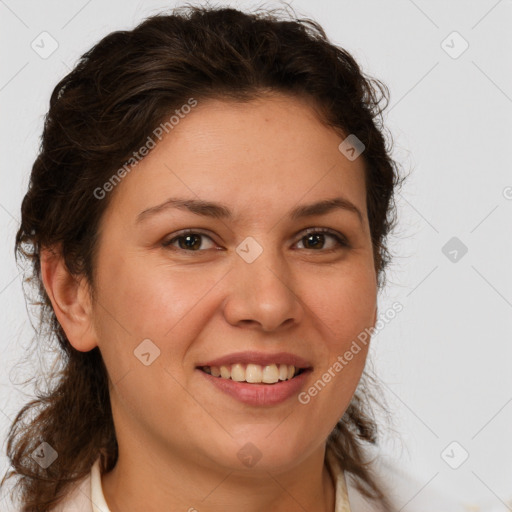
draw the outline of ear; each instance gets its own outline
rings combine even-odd
[[[85,352],[92,350],[97,344],[97,338],[94,330],[93,313],[89,290],[85,277],[77,277],[70,274],[63,260],[60,250],[50,249],[42,249],[40,257],[42,279],[47,293],[51,301],[55,314],[71,345],[78,351]]]

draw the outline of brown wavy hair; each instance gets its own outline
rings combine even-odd
[[[109,196],[99,201],[93,193],[121,167],[170,113],[193,97],[198,100],[213,98],[247,102],[271,91],[313,100],[325,125],[347,134],[355,134],[366,146],[364,154],[367,208],[379,288],[384,285],[384,269],[392,259],[385,242],[396,222],[395,191],[402,181],[396,163],[391,157],[392,138],[383,125],[382,113],[389,103],[389,91],[383,83],[364,74],[350,53],[330,42],[318,22],[297,17],[290,8],[257,9],[250,13],[234,9],[187,5],[148,18],[132,30],[111,32],[82,56],[72,71],[54,87],[45,121],[39,153],[32,167],[29,186],[21,207],[21,223],[15,239],[15,261],[24,263],[27,271],[25,295],[39,311],[35,340],[37,348],[47,354],[52,346],[58,368],[46,373],[47,389],[37,391],[37,398],[24,405],[14,420],[8,433],[7,452],[12,468],[1,481],[18,476],[15,489],[22,504],[22,512],[45,512],[55,507],[78,481],[88,474],[94,461],[101,455],[102,471],[110,471],[116,463],[118,450],[109,397],[107,372],[98,348],[79,353],[70,344],[55,315],[41,279],[40,250],[46,247],[60,252],[71,275],[85,276],[93,291],[98,224],[109,203]],[[391,510],[388,499],[372,471],[365,448],[377,444],[377,423],[369,402],[380,404],[368,385],[372,379],[365,371],[351,402],[327,440],[346,472],[352,476],[360,492],[386,510]],[[30,455],[44,440],[58,452],[58,458],[46,469],[41,468]]]

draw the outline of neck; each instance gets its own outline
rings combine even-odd
[[[155,456],[151,450],[119,452],[118,460],[113,470],[102,476],[103,493],[111,512],[129,512],[143,510],[149,512],[165,510],[181,510],[189,512],[223,512],[227,510],[243,510],[247,512],[259,512],[271,510],[275,512],[287,512],[291,510],[318,512],[334,512],[335,492],[334,483],[324,462],[325,444],[313,453],[290,470],[280,472],[258,471],[254,468],[249,472],[230,470],[221,471],[198,463],[190,455],[186,458],[173,457]]]

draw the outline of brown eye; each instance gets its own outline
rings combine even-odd
[[[212,247],[200,248],[204,245],[203,243],[203,239],[207,239],[213,242],[211,238],[205,234],[196,232],[189,231],[174,237],[162,243],[164,247],[174,248],[180,250],[191,252],[199,252],[207,249]],[[177,242],[178,245],[173,245]]]
[[[323,247],[325,243],[325,235],[322,233],[317,233],[313,234],[309,234],[301,240],[305,241],[306,248],[311,248],[315,249],[319,248],[323,248]]]
[[[313,229],[300,239],[299,243],[302,242],[305,249],[331,251],[341,247],[348,247],[348,244],[344,238],[336,233],[325,229],[319,229],[315,230]],[[325,247],[326,243],[330,247]]]

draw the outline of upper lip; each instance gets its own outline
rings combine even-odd
[[[273,354],[254,351],[245,351],[230,354],[202,363],[198,364],[197,367],[211,366],[219,367],[224,365],[226,366],[238,363],[245,364],[258,364],[263,366],[273,364],[283,364],[292,365],[296,367],[305,369],[311,367],[311,364],[305,359],[295,354],[284,352],[273,353]]]

